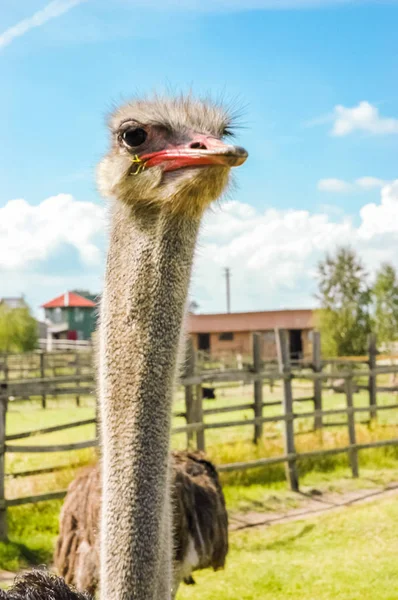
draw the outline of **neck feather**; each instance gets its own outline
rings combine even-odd
[[[171,532],[168,481],[171,409],[179,342],[199,221],[164,213],[160,211],[144,212],[116,203],[113,208],[110,243],[101,312],[99,389],[101,412],[103,455],[103,495],[101,521],[101,599],[106,600],[169,600],[171,585]]]

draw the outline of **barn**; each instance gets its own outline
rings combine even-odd
[[[245,357],[252,353],[252,337],[255,332],[261,333],[261,351],[264,359],[271,359],[276,357],[276,329],[287,329],[289,334],[291,357],[295,359],[303,358],[311,353],[312,346],[311,342],[314,325],[314,311],[310,309],[299,309],[295,310],[281,310],[237,313],[203,314],[190,314],[188,318],[188,330],[194,341],[195,349],[219,358],[229,354],[240,354]]]

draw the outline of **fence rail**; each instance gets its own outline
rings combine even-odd
[[[264,457],[254,460],[217,465],[219,472],[249,469],[278,464],[285,464],[287,480],[292,490],[299,490],[298,463],[308,458],[338,454],[347,454],[353,477],[358,477],[358,453],[364,449],[398,445],[398,438],[362,443],[357,442],[355,415],[367,413],[372,423],[381,411],[398,409],[398,403],[377,404],[377,393],[383,391],[398,392],[398,387],[377,385],[379,375],[398,374],[398,365],[377,365],[376,338],[371,336],[369,342],[369,355],[354,361],[346,359],[321,359],[319,333],[314,333],[312,362],[299,367],[290,360],[288,334],[281,329],[277,334],[278,361],[273,365],[261,360],[259,334],[253,334],[253,361],[247,368],[224,371],[199,371],[193,346],[189,344],[185,371],[180,383],[184,390],[185,412],[175,412],[174,416],[186,419],[185,425],[173,427],[172,435],[186,434],[186,446],[206,450],[206,431],[244,426],[253,428],[253,442],[257,443],[262,439],[264,423],[281,423],[285,450],[281,456]],[[63,362],[59,353],[55,358],[41,353],[31,360],[28,369],[19,367],[16,359],[0,357],[0,372],[3,365],[3,375],[0,379],[0,539],[4,539],[7,533],[6,520],[6,507],[64,497],[66,490],[12,499],[5,498],[5,477],[20,477],[50,472],[67,467],[37,469],[13,474],[5,474],[5,453],[43,453],[78,450],[98,446],[98,438],[76,443],[41,445],[26,445],[10,443],[46,434],[98,423],[94,418],[8,435],[5,430],[5,421],[8,402],[11,398],[29,399],[33,396],[42,398],[44,408],[48,397],[76,394],[76,402],[80,404],[80,397],[95,392],[95,384],[89,358],[68,353]],[[312,419],[314,431],[329,425],[325,418],[336,415],[345,415],[346,421],[337,425],[347,428],[349,443],[339,448],[318,449],[308,452],[297,452],[295,444],[295,423],[300,419]],[[253,385],[253,401],[242,404],[204,409],[203,388],[208,384],[225,384],[237,383]],[[337,380],[343,381],[342,391],[347,399],[344,408],[323,409],[323,392]],[[282,399],[270,402],[264,401],[263,382],[281,383]],[[208,422],[208,417],[247,410],[253,411],[253,418]],[[293,384],[294,380],[307,381],[313,394],[294,399]],[[369,402],[367,406],[355,406],[353,398],[355,387],[369,391]],[[303,412],[295,411],[295,404],[312,401],[313,409]],[[263,413],[268,407],[281,405],[281,414],[269,416]],[[355,383],[366,378],[367,384]],[[17,371],[24,377],[14,378]],[[34,372],[34,377],[25,376]]]
[[[38,340],[38,345],[39,349],[50,351],[62,351],[69,350],[73,351],[80,350],[91,350],[93,345],[91,341],[87,340],[68,340],[47,338],[43,339],[43,338]]]

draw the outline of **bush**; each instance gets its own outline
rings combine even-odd
[[[27,352],[32,350],[36,347],[38,338],[37,323],[31,314],[28,307],[17,308],[11,309],[5,305],[0,305],[0,352]]]

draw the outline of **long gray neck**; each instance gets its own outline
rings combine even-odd
[[[113,208],[110,242],[101,311],[99,388],[103,453],[102,463],[103,493],[101,521],[101,600],[170,600],[172,575],[171,527],[169,493],[169,454],[172,398],[179,342],[199,221],[155,211],[141,211],[116,203]]]

